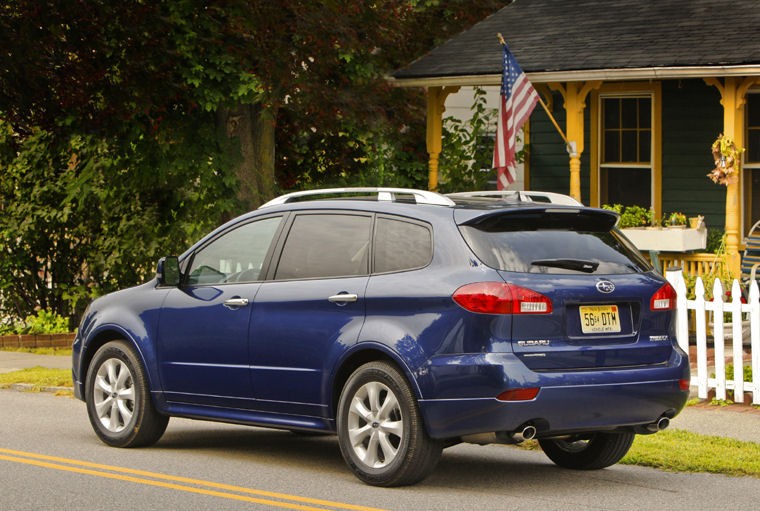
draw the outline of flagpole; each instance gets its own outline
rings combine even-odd
[[[541,93],[537,93],[539,102],[566,144],[566,148],[569,153],[573,152],[571,146],[566,136],[562,130],[554,117],[541,97]],[[500,43],[504,46],[506,46],[506,42],[503,37],[501,33],[497,33],[497,37]]]

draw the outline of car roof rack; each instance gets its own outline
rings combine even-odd
[[[490,191],[483,191],[461,192],[447,194],[448,197],[461,198],[495,198],[505,200],[511,199],[523,202],[548,203],[552,204],[578,206],[584,205],[570,196],[552,192],[507,190],[497,191],[492,190]]]
[[[372,193],[377,194],[377,201],[396,201],[396,195],[409,195],[413,196],[417,204],[425,204],[447,206],[455,206],[455,202],[447,196],[434,192],[423,190],[400,188],[374,187],[349,187],[345,188],[319,189],[299,191],[283,195],[269,201],[258,208],[260,209],[285,204],[299,198],[320,195],[335,195],[361,193]]]

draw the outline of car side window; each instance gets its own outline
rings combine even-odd
[[[215,284],[235,282],[253,282],[263,278],[260,272],[273,238],[281,221],[281,217],[272,217],[267,219],[251,222],[226,233],[209,244],[196,253],[189,268],[187,281],[188,285],[207,284]]]
[[[379,273],[420,268],[426,266],[432,258],[432,238],[430,229],[422,225],[405,221],[379,217],[376,223],[374,249],[374,272]]]
[[[283,249],[274,279],[328,278],[334,277],[364,275],[368,274],[370,235],[372,220],[370,216],[339,214],[303,214],[295,217]]]

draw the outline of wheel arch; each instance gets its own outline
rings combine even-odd
[[[412,371],[399,355],[381,344],[366,342],[358,345],[352,350],[344,355],[335,372],[330,387],[330,411],[333,418],[337,418],[337,408],[341,392],[352,373],[361,366],[367,363],[375,361],[385,361],[394,365],[401,373],[418,399],[422,398],[420,390]]]
[[[139,362],[142,366],[148,380],[151,390],[154,390],[154,382],[149,365],[139,344],[127,331],[117,325],[111,324],[109,325],[104,325],[91,335],[83,348],[83,352],[81,360],[79,374],[83,387],[86,385],[86,379],[90,365],[94,356],[100,348],[109,342],[119,340],[125,341],[135,350]]]

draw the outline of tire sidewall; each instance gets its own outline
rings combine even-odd
[[[412,415],[415,411],[415,403],[411,400],[407,386],[401,375],[383,363],[371,363],[357,369],[348,380],[341,394],[338,408],[337,427],[340,450],[344,459],[354,473],[362,480],[370,484],[379,485],[389,484],[402,469],[407,462],[410,446],[413,442]],[[380,468],[373,468],[366,465],[357,457],[351,444],[347,430],[350,404],[358,390],[364,385],[374,381],[386,385],[394,394],[400,406],[403,424],[403,434],[396,458],[387,466]]]
[[[137,425],[141,424],[146,404],[146,391],[143,374],[137,360],[129,346],[123,341],[114,341],[106,344],[97,351],[88,368],[85,391],[86,403],[89,418],[95,432],[106,444],[119,447],[129,445],[138,433]],[[132,416],[126,427],[118,433],[111,432],[105,428],[98,417],[94,402],[94,386],[97,373],[103,363],[111,359],[118,359],[126,365],[131,374],[133,383],[135,404]]]

